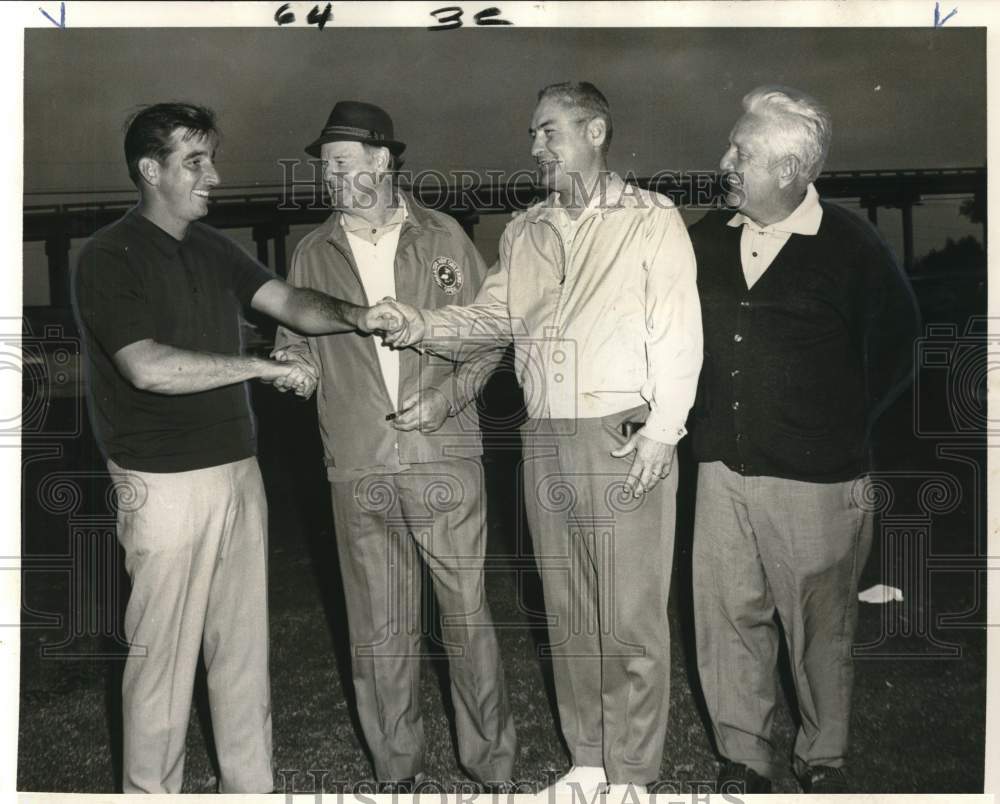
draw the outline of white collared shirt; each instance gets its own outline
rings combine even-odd
[[[403,222],[407,216],[406,204],[401,200],[398,210],[389,221],[381,227],[375,227],[358,217],[345,214],[341,215],[341,225],[345,232],[357,267],[363,288],[371,305],[387,296],[395,298],[396,294],[394,268],[396,251]],[[378,341],[377,352],[380,368],[390,398],[398,405],[399,374],[399,353]]]
[[[761,227],[741,212],[736,214],[726,223],[732,227],[742,226],[740,249],[742,267],[748,289],[755,284],[773,262],[792,234],[812,236],[818,232],[823,212],[815,186],[811,183],[807,186],[806,196],[795,210],[783,220]]]

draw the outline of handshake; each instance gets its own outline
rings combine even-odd
[[[362,332],[380,334],[384,344],[396,349],[400,349],[415,345],[424,339],[425,325],[420,310],[412,306],[386,296],[373,306],[366,308],[359,308],[357,327]]]
[[[356,329],[366,334],[377,334],[382,337],[383,343],[395,349],[402,349],[418,343],[424,338],[425,326],[421,313],[417,308],[387,297],[370,307],[357,307],[352,309],[352,323]],[[298,397],[307,398],[313,394],[319,379],[318,371],[312,363],[302,358],[294,349],[288,347],[274,351],[271,359],[262,361],[258,376],[263,382],[271,384],[280,392],[293,391]]]
[[[263,359],[257,376],[262,382],[273,385],[275,389],[284,392],[291,390],[297,395],[305,399],[311,396],[315,389],[319,378],[317,369],[310,363],[288,350],[278,350],[272,355],[272,359]]]

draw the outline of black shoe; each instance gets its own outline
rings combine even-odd
[[[800,779],[804,792],[811,794],[845,794],[850,792],[846,773],[843,768],[816,765],[807,767],[806,773]]]
[[[745,765],[727,760],[722,766],[718,775],[716,792],[721,793],[763,794],[772,793],[772,783],[770,779],[759,774]]]

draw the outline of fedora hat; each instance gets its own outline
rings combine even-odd
[[[319,159],[321,153],[321,146],[326,143],[336,141],[352,141],[388,148],[393,155],[398,156],[405,150],[405,144],[394,139],[393,122],[388,113],[379,107],[368,103],[353,101],[340,101],[334,106],[322,131],[317,139],[305,148],[306,153]]]

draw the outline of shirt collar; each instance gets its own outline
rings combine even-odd
[[[129,211],[127,218],[140,236],[154,245],[164,256],[173,257],[177,254],[190,232],[190,225],[183,240],[178,240],[142,214],[137,205]]]
[[[367,232],[373,228],[372,224],[359,216],[343,211],[340,217],[340,224],[345,231],[350,233]],[[408,217],[408,211],[406,202],[402,195],[397,195],[398,203],[391,217],[381,226],[376,228],[382,230],[401,225]]]
[[[821,222],[823,211],[819,201],[819,196],[814,186],[811,182],[807,188],[805,197],[791,214],[782,220],[766,226],[761,227],[741,212],[737,212],[727,223],[728,226],[737,227],[747,224],[757,230],[770,233],[776,232],[811,236],[817,234]]]
[[[601,192],[595,193],[573,223],[577,223],[596,211],[602,213],[623,207],[625,199],[631,197],[627,190],[627,184],[615,173],[611,172],[604,175],[599,185]],[[546,219],[550,220],[554,217],[567,218],[568,214],[563,206],[559,202],[557,193],[553,192],[546,199],[525,214],[531,213],[532,220]]]

